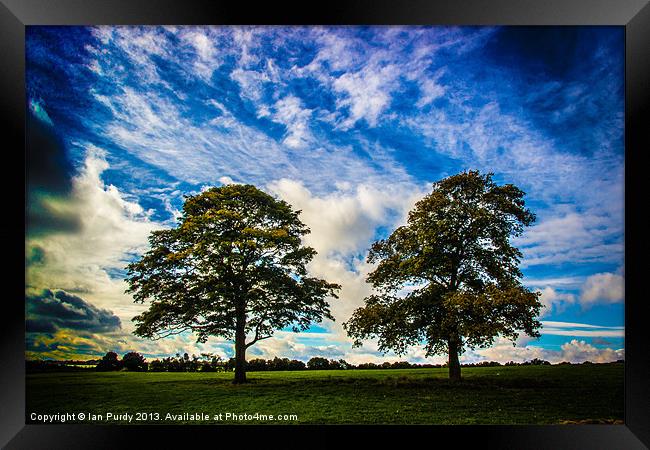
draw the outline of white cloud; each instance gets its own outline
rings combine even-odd
[[[303,109],[301,100],[294,96],[289,96],[275,102],[275,112],[272,116],[273,120],[286,126],[287,130],[283,143],[291,148],[297,148],[304,147],[312,138],[309,126],[309,120],[311,119],[312,111],[308,109]]]
[[[624,279],[622,275],[613,273],[598,273],[587,278],[581,290],[580,300],[583,307],[588,307],[598,303],[618,303],[624,301]]]
[[[205,33],[202,29],[191,28],[187,31],[181,31],[180,36],[181,40],[192,46],[196,54],[196,59],[194,65],[196,73],[203,79],[208,82],[210,81],[213,71],[219,66],[220,62],[217,51],[214,44],[215,38]]]
[[[569,293],[561,293],[548,286],[543,289],[539,290],[541,294],[540,300],[544,308],[539,315],[544,316],[554,313],[561,313],[567,306],[575,303],[576,299],[574,295]]]
[[[232,27],[232,37],[234,45],[239,51],[238,63],[242,68],[255,63],[259,60],[254,51],[255,45],[259,42],[255,39],[261,30],[260,28],[250,27]]]
[[[623,338],[625,334],[624,327],[620,326],[603,326],[591,324],[551,321],[542,321],[541,335],[548,335],[598,338],[601,337],[616,337]]]
[[[555,350],[532,345],[518,346],[513,346],[511,342],[506,340],[496,340],[494,347],[466,352],[461,358],[461,362],[496,361],[502,363],[510,361],[520,362],[529,361],[536,358],[548,361],[555,364],[565,361],[576,363],[581,363],[585,361],[590,361],[596,363],[612,362],[617,360],[624,359],[624,349],[600,348],[595,347],[582,340],[573,339],[561,345],[559,350]]]
[[[574,330],[552,329],[544,330],[544,334],[549,335],[566,336],[589,337],[591,338],[596,337],[624,337],[624,330],[601,330],[597,331],[587,330]]]
[[[349,128],[363,118],[371,126],[376,126],[380,115],[390,104],[390,92],[395,88],[394,83],[399,75],[398,67],[392,65],[388,65],[379,68],[367,67],[356,73],[348,72],[342,75],[333,82],[334,91],[344,94],[337,102],[337,106],[349,108],[349,114],[347,119],[343,121],[341,125],[343,129]]]
[[[253,101],[258,101],[262,98],[264,83],[271,81],[265,73],[252,70],[246,70],[238,68],[231,72],[230,77],[239,84],[243,96]]]
[[[576,288],[583,284],[585,278],[580,276],[573,276],[571,277],[552,277],[536,279],[534,278],[525,278],[523,281],[526,286],[533,287],[549,287],[556,288],[571,289]]]
[[[420,99],[416,102],[416,107],[421,108],[429,104],[438,98],[443,96],[446,91],[446,87],[438,83],[438,79],[442,76],[444,72],[443,70],[439,70],[433,77],[423,77],[419,84],[421,95]]]
[[[224,177],[220,177],[218,181],[222,184],[226,185],[227,184],[236,184],[236,183],[231,177],[227,176],[222,176]]]
[[[540,314],[542,317],[550,314],[563,312],[568,306],[578,304],[585,310],[597,304],[605,304],[620,303],[624,301],[624,276],[620,273],[599,273],[586,277],[571,277],[556,279],[550,279],[545,287],[536,291],[541,293],[540,299],[544,307]],[[569,292],[561,292],[554,288],[553,285],[566,289],[567,287],[575,289],[579,287],[580,291],[579,295]],[[536,281],[532,283],[527,279],[526,284],[530,286],[543,286],[545,280]]]
[[[599,363],[610,362],[622,359],[624,358],[624,350],[607,348],[603,349],[597,348],[583,341],[579,341],[574,339],[562,345],[562,357],[566,360],[572,362],[580,362],[589,361]]]
[[[316,56],[307,67],[308,70],[319,72],[324,62],[330,69],[334,71],[349,70],[356,65],[361,57],[360,46],[363,45],[359,40],[334,33],[324,28],[318,27],[311,30],[311,38],[320,45]]]
[[[564,328],[592,328],[619,329],[623,329],[623,327],[608,327],[590,324],[578,323],[571,322],[549,321],[542,321],[543,327]]]
[[[403,218],[423,194],[412,186],[402,185],[386,186],[382,188],[358,183],[354,191],[336,191],[323,196],[315,196],[299,181],[283,178],[270,184],[269,189],[301,211],[301,219],[311,228],[311,234],[306,236],[305,242],[324,255],[335,254],[353,254],[364,252],[375,233],[376,227],[383,225],[390,225],[398,218]]]
[[[108,58],[102,58],[102,53],[108,45],[113,45],[126,55],[134,66],[134,70],[130,73],[136,75],[142,82],[165,84],[159,75],[155,64],[152,60],[153,55],[166,58],[170,58],[168,41],[164,29],[156,27],[123,27],[99,26],[91,29],[91,33],[102,43],[102,48],[97,49],[97,63],[109,65],[113,62]],[[104,73],[109,73],[121,77],[126,76],[125,68],[120,66],[115,67],[109,66],[105,69],[101,66],[94,66]]]
[[[415,186],[402,185],[388,185],[381,188],[360,184],[353,189],[338,191],[322,196],[314,195],[297,180],[282,179],[269,184],[270,191],[289,203],[296,209],[302,211],[300,218],[311,229],[311,233],[304,237],[305,244],[313,247],[318,253],[309,266],[310,272],[329,281],[340,284],[342,288],[338,300],[332,299],[330,303],[336,323],[324,323],[342,342],[350,342],[340,324],[349,319],[354,309],[363,305],[363,299],[372,292],[372,287],[364,280],[373,267],[365,262],[366,252],[373,240],[378,226],[385,226],[391,229],[406,222],[406,216],[417,200],[425,194]]]

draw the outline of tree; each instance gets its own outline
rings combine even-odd
[[[130,352],[125,354],[122,358],[122,363],[125,368],[130,371],[147,371],[148,365],[149,364],[145,362],[145,358],[140,354],[136,352]]]
[[[311,370],[325,370],[329,369],[330,365],[329,361],[325,358],[321,357],[312,357],[307,363],[307,368]]]
[[[255,358],[247,362],[246,366],[248,371],[264,371],[268,370],[267,360],[260,358]]]
[[[269,360],[267,364],[268,368],[268,370],[275,371],[282,371],[289,370],[290,360],[287,358],[279,358],[276,356],[273,360]]]
[[[524,192],[512,184],[498,185],[492,180],[493,174],[482,175],[477,171],[467,171],[434,183],[432,192],[419,201],[409,214],[407,224],[398,228],[386,239],[375,242],[369,251],[368,262],[379,264],[366,278],[378,292],[366,298],[364,306],[356,310],[344,327],[359,347],[362,338],[377,337],[381,351],[393,350],[402,355],[410,345],[424,344],[427,356],[448,353],[449,378],[456,380],[461,378],[459,356],[466,348],[485,347],[491,345],[496,337],[500,335],[514,341],[520,329],[532,337],[538,337],[540,303],[538,293],[531,292],[521,285],[522,274],[518,267],[522,253],[510,244],[510,238],[521,234],[535,219],[534,213],[525,208]],[[401,289],[408,290],[408,294],[398,294]]]
[[[306,369],[306,365],[303,361],[297,360],[291,360],[289,363],[287,370],[294,371],[300,370],[304,370]]]
[[[220,336],[235,341],[235,383],[244,383],[246,379],[245,357],[246,349],[263,339],[269,338],[275,329],[289,326],[296,332],[308,328],[312,322],[319,322],[325,317],[333,320],[326,297],[335,297],[340,286],[307,275],[306,265],[316,253],[313,248],[301,245],[301,238],[310,231],[299,219],[299,211],[294,211],[286,202],[278,200],[250,185],[224,185],[186,198],[177,228],[153,231],[149,239],[151,249],[138,260],[128,265],[127,282],[136,302],[151,301],[149,309],[134,318],[136,335],[156,339],[189,331],[195,333],[198,342],[206,342],[209,336]]]
[[[540,358],[534,358],[533,360],[529,361],[523,361],[525,362],[521,365],[550,365],[552,364],[548,361],[539,359]]]
[[[407,369],[412,367],[412,365],[407,361],[400,361],[398,362],[393,362],[391,366],[391,368],[396,369]]]
[[[166,362],[166,361],[157,360],[153,360],[149,365],[149,370],[153,372],[163,372],[168,370],[168,366]]]
[[[96,371],[116,371],[122,369],[122,363],[118,360],[118,356],[116,352],[109,351],[98,363],[96,367]]]
[[[337,363],[338,363],[339,367],[344,370],[354,369],[354,365],[350,363],[343,359],[339,359]]]
[[[330,370],[341,370],[344,368],[340,362],[332,359],[331,358],[328,362],[327,369]]]
[[[223,371],[225,363],[220,356],[212,353],[201,353],[201,357],[203,361],[201,366],[201,370],[206,372],[210,372]]]

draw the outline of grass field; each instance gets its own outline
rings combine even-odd
[[[131,423],[193,424],[224,423],[387,424],[555,424],[569,421],[622,420],[624,403],[623,364],[532,366],[463,368],[463,382],[449,382],[446,369],[363,370],[341,371],[257,372],[248,373],[250,384],[238,386],[232,384],[233,373],[100,373],[92,372],[33,374],[27,376],[27,421],[31,424],[30,414],[86,413],[85,423],[128,423],[124,420],[109,420],[106,416],[128,413],[134,416]],[[187,413],[206,413],[211,420],[195,421],[177,417],[166,418],[168,413],[176,415]],[[262,415],[297,415],[280,421],[262,417],[254,418],[255,413]],[[254,420],[232,420],[225,413],[252,415]],[[102,414],[101,420],[89,420],[88,414]],[[145,421],[136,421],[136,413],[140,413]]]

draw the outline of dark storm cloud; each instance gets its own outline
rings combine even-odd
[[[94,332],[103,332],[116,330],[121,328],[120,319],[108,310],[98,308],[79,297],[63,291],[53,291],[46,289],[38,295],[27,296],[27,332],[52,333],[61,328]]]
[[[51,197],[42,193],[33,191],[28,193],[28,218],[27,225],[29,234],[33,236],[45,234],[53,232],[74,232],[80,229],[81,221],[78,215],[57,211],[48,206],[47,200]]]
[[[33,108],[42,108],[34,104],[28,111],[26,123],[26,161],[28,169],[27,178],[29,190],[40,190],[58,194],[68,194],[72,186],[73,167],[67,156],[65,149],[52,124],[47,122],[47,116],[38,116]]]
[[[33,235],[55,231],[62,232],[72,232],[78,230],[80,225],[80,218],[76,216],[54,210],[49,206],[48,199],[55,198],[60,201],[68,198],[72,188],[73,167],[66,153],[65,148],[47,114],[39,104],[32,103],[28,109],[26,124],[26,144],[28,232]]]
[[[26,331],[30,333],[44,333],[51,334],[56,333],[57,329],[52,322],[41,319],[36,320],[26,320]]]

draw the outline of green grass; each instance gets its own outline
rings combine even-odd
[[[92,372],[33,374],[27,376],[27,417],[29,422],[30,413],[91,413],[105,415],[98,423],[106,423],[106,413],[160,413],[160,420],[136,423],[256,423],[355,424],[555,424],[567,421],[606,420],[622,420],[624,400],[623,379],[623,364],[462,368],[463,381],[459,383],[449,382],[446,369],[364,370],[342,371],[255,372],[248,373],[249,385],[232,385],[233,373],[100,373]],[[291,421],[225,421],[227,412],[238,414],[296,414],[298,419]],[[222,420],[200,421],[164,421],[166,413],[178,414],[189,413],[223,414]]]

